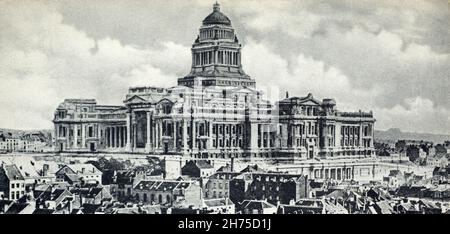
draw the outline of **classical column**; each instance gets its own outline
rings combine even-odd
[[[97,138],[99,142],[99,145],[96,147],[98,148],[102,141],[101,130],[100,124],[95,125],[97,126]]]
[[[177,122],[175,121],[174,120],[172,124],[173,132],[173,150],[176,151],[176,145],[177,135],[176,137],[177,129]]]
[[[131,117],[130,113],[127,112],[126,115],[126,141],[125,150],[127,151],[131,151],[131,133],[130,135],[131,129],[131,122],[130,117]]]
[[[85,144],[86,144],[85,142],[86,138],[85,133],[85,125],[84,127],[82,123],[81,128],[81,140],[82,138],[81,148],[85,148],[86,147]]]
[[[197,123],[195,122],[193,122],[192,127],[192,149],[196,149],[196,129]]]
[[[147,130],[146,135],[147,135],[146,144],[146,150],[148,153],[151,149],[150,136],[151,135],[150,126],[151,113],[149,110],[147,113],[147,117],[146,132]]]
[[[120,126],[116,126],[118,127],[115,127],[116,131],[116,137],[115,141],[116,139],[116,143],[115,147],[117,148],[120,148],[121,147],[120,142]]]
[[[111,148],[115,148],[115,127],[110,127],[111,131],[110,134],[111,144]]]
[[[213,124],[212,122],[208,122],[209,130],[209,144],[208,149],[213,149]]]
[[[263,134],[264,136],[263,131],[263,124],[259,124],[259,132],[260,140],[259,138],[260,142],[260,148],[263,148],[264,147],[263,142],[264,144],[263,139],[264,138]]]
[[[156,135],[155,140],[156,141],[155,144],[156,142],[155,147],[157,149],[159,149],[160,137],[160,125],[159,121],[156,122],[155,137]]]
[[[74,127],[73,133],[74,139],[73,146],[74,148],[78,148],[78,142],[77,144],[78,137],[77,139],[78,135],[77,132],[78,134],[77,124],[75,124]]]
[[[183,148],[184,154],[187,154],[188,144],[188,137],[187,126],[187,122],[184,118],[183,120],[183,136],[182,134],[183,140]]]

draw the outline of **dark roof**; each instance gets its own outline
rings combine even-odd
[[[213,12],[206,17],[203,21],[203,25],[224,25],[231,26],[231,22],[229,18],[221,12],[220,11],[220,6],[217,2],[216,4],[214,4]]]
[[[389,174],[389,176],[396,176],[401,175],[401,172],[398,170],[391,170]]]
[[[211,179],[225,179],[230,180],[237,176],[241,174],[240,172],[217,172],[215,173],[208,178]]]
[[[51,214],[56,210],[50,209],[43,209],[37,208],[39,209],[35,209],[33,212],[33,214]]]
[[[249,165],[245,168],[242,170],[240,171],[243,172],[263,172],[263,170],[256,164],[254,165]]]
[[[222,166],[216,171],[219,172],[231,172],[232,170],[231,165],[227,164],[228,165]]]
[[[83,204],[81,208],[81,209],[84,214],[94,214],[101,205],[89,204]]]
[[[99,187],[91,187],[89,188],[72,189],[71,191],[72,193],[79,194],[86,198],[94,198],[99,194],[102,192],[103,188]]]
[[[198,168],[203,169],[210,169],[214,167],[208,162],[204,160],[199,160],[201,161],[196,161],[196,164]]]
[[[8,164],[10,165],[3,165],[3,170],[4,168],[5,173],[9,180],[24,180],[24,178],[20,172],[20,171],[17,167],[17,166],[13,164]]]
[[[416,197],[420,195],[419,193],[426,188],[422,186],[401,186],[397,189],[396,194],[397,196],[408,197]]]
[[[29,204],[23,203],[14,203],[14,204],[10,206],[10,208],[4,213],[7,214],[18,214],[27,207],[29,206]]]

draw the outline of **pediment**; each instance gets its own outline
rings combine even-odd
[[[173,105],[174,103],[175,102],[167,98],[163,98],[157,102],[157,105],[161,105],[168,104]]]
[[[314,99],[311,99],[307,100],[303,100],[299,101],[299,104],[304,105],[320,105],[320,101]]]
[[[133,96],[124,101],[124,103],[128,104],[139,103],[143,103],[147,101],[141,97],[140,97],[136,95]]]

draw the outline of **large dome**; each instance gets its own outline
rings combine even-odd
[[[203,20],[203,25],[215,25],[215,24],[231,26],[231,22],[228,17],[221,12],[220,11],[220,6],[217,2],[216,4],[214,4],[213,12],[209,15]]]

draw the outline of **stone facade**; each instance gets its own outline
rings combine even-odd
[[[273,104],[264,98],[263,93],[256,89],[256,82],[243,71],[241,60],[241,46],[229,19],[220,10],[219,4],[215,4],[213,12],[204,20],[198,37],[192,47],[192,65],[191,72],[178,80],[178,85],[170,88],[144,87],[131,87],[125,98],[123,106],[109,106],[99,105],[93,99],[67,99],[56,110],[54,120],[57,152],[107,152],[169,154],[200,158],[286,158],[290,160],[320,158],[349,157],[365,157],[374,155],[373,140],[374,119],[372,112],[341,112],[336,109],[336,102],[332,99],[317,100],[310,94],[305,97],[288,97]]]

